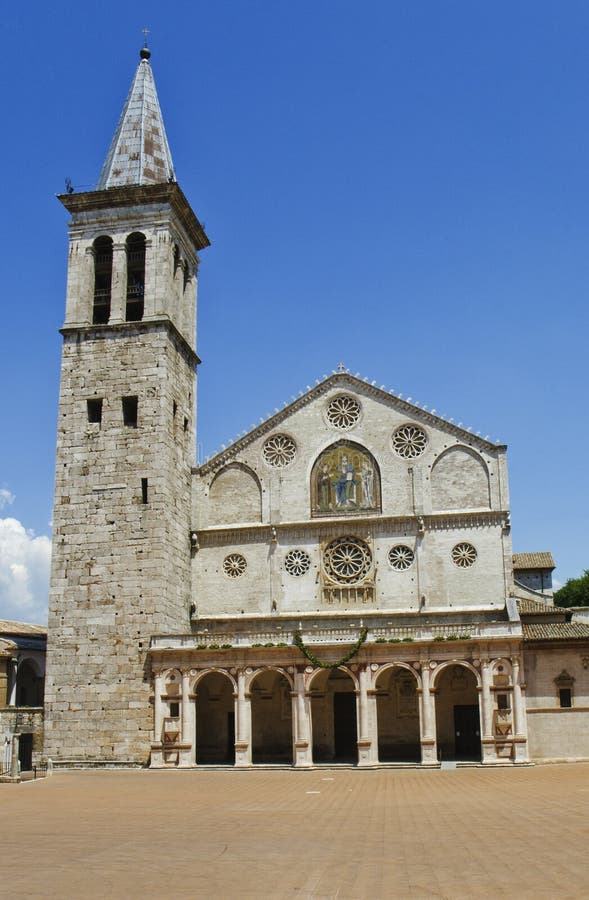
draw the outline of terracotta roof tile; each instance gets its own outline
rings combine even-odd
[[[531,599],[522,599],[518,599],[518,608],[521,615],[531,615],[535,616],[540,615],[548,615],[553,616],[559,614],[564,615],[566,610],[547,603]]]
[[[589,625],[574,623],[566,623],[528,624],[524,622],[522,625],[523,636],[525,641],[572,640],[589,640]]]
[[[555,564],[551,553],[547,551],[542,552],[522,553],[517,553],[513,554],[513,570],[532,569],[555,569]]]

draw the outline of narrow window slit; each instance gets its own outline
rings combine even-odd
[[[148,503],[148,478],[141,478],[142,501],[143,505]]]
[[[89,423],[101,424],[102,420],[102,413],[103,399],[100,398],[87,399],[87,417]]]
[[[125,426],[132,427],[137,427],[138,421],[138,396],[128,396],[122,398],[123,421]]]

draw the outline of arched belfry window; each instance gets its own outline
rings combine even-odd
[[[133,233],[126,240],[127,262],[127,285],[126,308],[125,321],[139,321],[143,318],[144,310],[145,264],[145,236],[140,233]]]
[[[112,240],[107,236],[96,238],[93,245],[94,253],[94,290],[92,320],[93,324],[104,324],[108,323],[110,316],[113,251]]]
[[[381,510],[381,486],[379,469],[375,459],[367,449],[353,441],[341,440],[326,448],[318,457],[313,467],[311,475],[311,512],[312,516],[364,514]]]

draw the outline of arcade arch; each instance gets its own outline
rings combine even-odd
[[[441,667],[435,678],[435,697],[438,756],[440,760],[481,761],[481,720],[479,704],[478,677],[472,667],[464,662],[452,662]]]
[[[418,686],[416,676],[408,668],[397,666],[390,666],[379,673],[375,681],[376,695],[378,738],[378,758],[380,762],[417,762],[421,761],[420,726],[418,694]]]
[[[196,751],[195,756],[197,765],[215,764],[220,765],[233,765],[235,761],[235,711],[234,686],[228,675],[219,671],[209,671],[200,677],[195,685],[196,723],[195,733]]]
[[[291,686],[285,674],[268,667],[255,675],[250,684],[251,711],[252,759],[253,764],[265,763],[293,764],[293,740]]]
[[[310,689],[313,744],[313,763],[358,763],[357,741],[358,737],[356,686],[351,674],[342,668],[320,670],[312,679]]]

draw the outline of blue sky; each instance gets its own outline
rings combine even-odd
[[[99,5],[34,2],[4,10],[0,72],[3,114],[2,268],[3,310],[0,356],[3,430],[0,445],[0,516],[10,523],[0,535],[0,614],[29,618],[42,615],[51,513],[60,345],[67,257],[66,214],[55,198],[69,176],[77,190],[94,186],[138,60],[142,26],[149,27],[152,63],[179,182],[213,241],[202,257],[199,296],[199,449],[207,455],[342,362],[351,369],[509,445],[514,551],[552,549],[560,582],[589,568],[586,373],[588,311],[589,7],[585,2],[507,2],[367,0],[362,4],[339,0],[190,3],[106,3]]]

